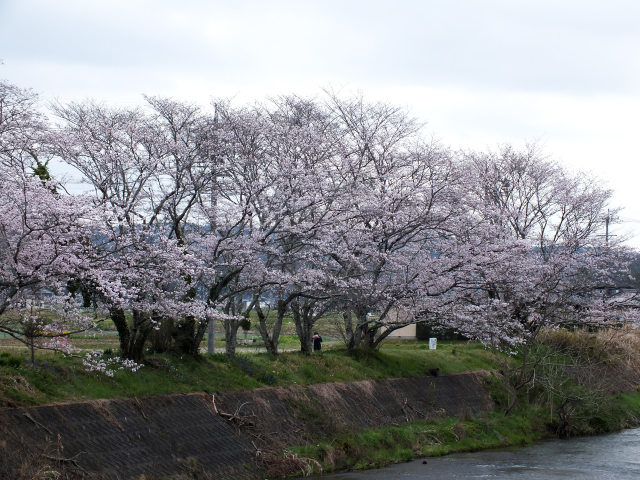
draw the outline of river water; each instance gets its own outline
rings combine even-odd
[[[556,480],[560,479],[595,480],[640,480],[640,428],[596,437],[586,437],[563,440],[554,440],[527,447],[449,455],[444,457],[426,459],[426,464],[421,460],[395,465],[382,469],[326,476],[321,478],[348,480],[391,480],[396,479],[419,480],[456,480],[479,479],[522,480]]]

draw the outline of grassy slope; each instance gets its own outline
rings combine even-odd
[[[149,357],[147,365],[137,372],[117,371],[112,378],[97,372],[86,372],[79,360],[52,354],[39,354],[36,358],[36,367],[29,365],[26,353],[19,354],[7,352],[0,352],[0,407],[33,405],[86,399],[152,395],[183,392],[216,391],[337,381],[348,381],[425,375],[430,369],[439,368],[441,373],[453,373],[471,370],[496,368],[495,358],[491,352],[474,343],[440,343],[438,350],[430,351],[424,343],[388,343],[380,351],[357,357],[349,356],[343,348],[328,349],[321,354],[306,357],[296,352],[285,353],[275,358],[265,354],[238,355],[234,360],[218,354],[200,359],[167,355]]]

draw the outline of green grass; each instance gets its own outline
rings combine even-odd
[[[137,372],[124,370],[115,372],[112,378],[100,372],[87,372],[79,360],[64,357],[60,355],[41,355],[36,358],[36,367],[26,363],[27,356],[10,356],[12,365],[0,365],[0,406],[12,406],[33,405],[63,401],[77,401],[89,399],[155,395],[182,392],[217,391],[247,388],[255,388],[267,383],[268,379],[263,382],[253,374],[244,373],[242,366],[221,355],[208,358],[197,359],[187,356],[182,358],[168,355],[149,357],[147,365]],[[19,366],[15,366],[16,360],[20,361]]]
[[[321,465],[324,472],[347,470],[376,468],[390,464],[427,456],[438,456],[456,452],[529,444],[541,438],[541,433],[533,428],[528,416],[523,414],[506,417],[498,412],[489,415],[473,419],[444,418],[428,422],[422,421],[358,432],[353,434],[342,435],[310,445],[296,447],[292,449],[299,457],[314,459]]]
[[[263,353],[241,354],[232,359],[223,354],[207,355],[197,359],[189,356],[153,355],[147,357],[147,364],[137,372],[116,371],[113,378],[97,372],[87,372],[79,359],[65,357],[60,354],[37,353],[35,366],[31,365],[26,351],[0,352],[0,406],[20,406],[89,399],[140,396],[188,392],[214,392],[271,386],[304,385],[326,382],[342,382],[359,380],[419,376],[427,374],[430,369],[439,368],[441,373],[453,373],[471,370],[495,368],[495,357],[481,346],[473,343],[442,343],[437,351],[429,350],[421,342],[408,343],[390,343],[379,350],[351,357],[343,348],[326,349],[320,354],[306,356],[296,352],[287,352],[276,357]]]
[[[578,425],[577,435],[586,435],[601,434],[620,430],[626,428],[636,427],[640,422],[640,390],[636,393],[632,394],[616,394],[608,397],[597,411],[586,416]]]
[[[400,369],[406,372],[408,377],[422,374],[426,369],[439,368],[441,374],[457,373],[472,370],[496,369],[498,365],[498,358],[495,352],[476,342],[463,342],[459,341],[439,342],[437,350],[429,350],[427,342],[401,340],[403,341],[389,341],[381,346],[380,353],[385,357],[378,359],[391,370]]]
[[[527,445],[545,438],[553,437],[553,432],[545,421],[545,406],[528,404],[509,416],[498,410],[486,415],[470,419],[463,419],[451,417],[426,421],[418,421],[397,426],[389,426],[340,435],[327,439],[316,440],[314,443],[290,448],[300,458],[313,460],[317,462],[307,462],[308,465],[320,465],[323,470],[316,469],[314,473],[376,468],[417,458],[439,456],[459,452]],[[638,425],[640,410],[640,392],[633,394],[620,394],[609,397],[606,401],[606,407],[584,421],[584,430],[574,432],[578,434],[600,434]]]

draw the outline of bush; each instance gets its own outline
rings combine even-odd
[[[22,365],[23,360],[20,357],[14,356],[7,352],[2,352],[0,355],[0,366],[8,366],[13,368],[17,368]]]
[[[612,352],[611,345],[607,345],[598,335],[584,330],[570,331],[563,329],[554,330],[548,329],[542,331],[538,339],[539,343],[551,349],[556,353],[565,355],[582,360],[587,360],[591,363],[600,363],[610,361]]]

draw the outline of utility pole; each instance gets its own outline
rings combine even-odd
[[[213,318],[209,318],[208,325],[208,336],[207,349],[207,353],[211,354],[215,354],[215,319]]]
[[[218,196],[217,187],[217,175],[218,161],[217,154],[218,144],[217,140],[218,114],[218,106],[216,102],[214,105],[214,148],[211,160],[213,165],[212,178],[210,193],[211,210],[209,214],[209,220],[211,231],[214,235],[217,227],[217,200]],[[215,318],[212,316],[208,318],[207,332],[208,334],[207,353],[211,354],[215,354],[215,329],[216,325]]]
[[[605,218],[605,232],[604,237],[605,235],[605,240],[607,247],[609,244],[609,237],[613,237],[617,235],[613,234],[609,234],[609,226],[611,219],[610,215],[610,211],[608,208],[607,213],[607,214]],[[602,235],[596,235],[599,236],[604,236]]]

